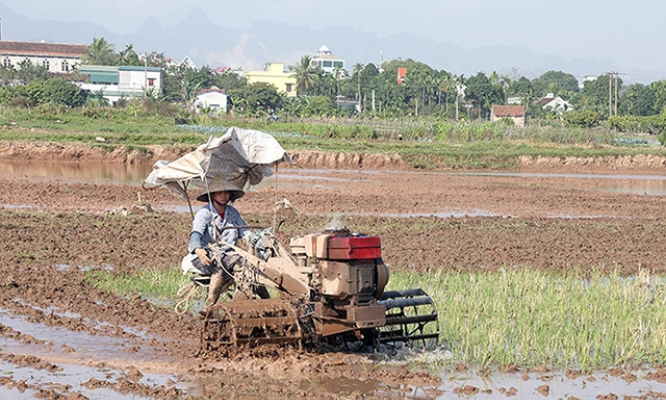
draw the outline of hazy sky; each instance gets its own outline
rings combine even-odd
[[[572,59],[579,57],[608,58],[614,61],[619,67],[666,70],[666,0],[401,0],[231,0],[58,0],[0,0],[5,6],[33,20],[82,21],[95,22],[118,34],[134,33],[147,18],[156,18],[162,26],[175,25],[196,8],[203,10],[211,21],[219,25],[234,28],[248,28],[254,21],[264,19],[320,29],[332,26],[348,26],[382,36],[403,31],[444,41],[466,48],[500,44],[524,46],[542,55],[550,54]]]

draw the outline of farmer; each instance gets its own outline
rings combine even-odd
[[[198,196],[196,200],[208,203],[198,211],[194,218],[188,246],[189,254],[184,258],[182,267],[184,271],[197,273],[210,276],[210,281],[206,303],[206,310],[215,304],[222,293],[228,289],[233,280],[233,271],[236,264],[243,262],[243,258],[227,246],[207,246],[218,238],[229,244],[236,245],[239,237],[249,241],[253,234],[246,224],[237,209],[229,204],[245,195],[243,187],[247,178],[243,176],[233,180],[228,180],[223,177],[214,178],[208,182],[208,191]],[[264,287],[262,291],[257,291],[261,298],[268,294]]]

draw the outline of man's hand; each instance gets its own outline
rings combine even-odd
[[[197,248],[194,253],[196,254],[201,262],[203,266],[209,266],[212,262],[212,261],[209,257],[207,251],[203,248]]]

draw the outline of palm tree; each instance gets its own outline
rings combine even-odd
[[[458,120],[459,118],[459,101],[460,97],[465,97],[465,92],[467,81],[463,73],[461,75],[455,78],[456,90],[456,100],[455,119]]]
[[[347,72],[341,67],[335,67],[332,74],[335,78],[336,82],[336,103],[339,109],[340,91],[340,81],[342,78],[347,76]]]
[[[120,59],[119,61],[120,65],[129,66],[141,66],[143,65],[138,55],[134,50],[132,44],[128,44],[124,50],[119,53]]]
[[[82,59],[83,63],[91,65],[113,65],[117,63],[116,55],[114,52],[114,45],[108,42],[103,38],[93,38],[93,43],[87,46],[87,52]]]
[[[289,66],[290,70],[294,72],[297,83],[297,94],[302,95],[315,88],[319,80],[319,75],[316,69],[311,64],[312,59],[309,55],[304,55],[296,66]]]
[[[164,52],[159,53],[154,51],[145,54],[145,63],[150,67],[167,68],[168,60]]]
[[[361,73],[364,67],[365,66],[361,63],[356,63],[353,67],[352,71],[357,80],[357,99],[358,100],[360,105],[361,93],[360,95],[361,89]]]
[[[508,102],[507,90],[511,87],[512,83],[512,81],[510,77],[506,75],[502,75],[500,79],[500,82],[504,96],[504,103],[507,104]]]

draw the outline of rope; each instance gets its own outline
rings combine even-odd
[[[196,294],[198,287],[195,283],[190,281],[191,282],[184,282],[179,288],[177,292],[177,297],[185,297],[175,305],[174,310],[177,314],[182,315],[186,313],[189,310],[192,299]]]

